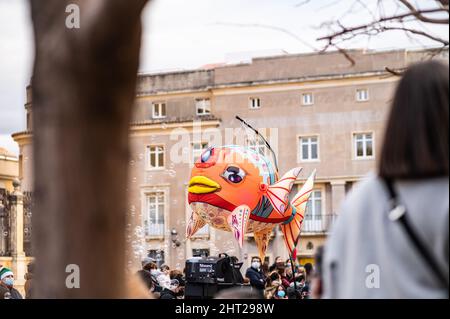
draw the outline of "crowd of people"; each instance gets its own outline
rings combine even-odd
[[[253,298],[270,299],[309,299],[311,295],[311,285],[315,275],[314,267],[310,262],[301,267],[296,261],[293,265],[290,259],[284,261],[281,257],[277,257],[272,265],[263,264],[258,256],[251,259],[251,265],[246,271],[241,286],[249,288],[252,292]],[[184,297],[186,284],[185,271],[173,270],[165,264],[159,267],[154,259],[147,257],[142,262],[142,269],[137,272],[137,276],[140,282],[148,292],[150,298],[161,299],[183,299]]]
[[[302,268],[296,261],[294,265],[290,259],[284,260],[278,256],[270,267],[266,264],[262,264],[260,257],[253,257],[251,261],[251,267],[247,269],[245,276],[249,283],[254,289],[258,290],[265,299],[309,299],[311,294],[311,283],[313,276],[313,265],[307,262]]]

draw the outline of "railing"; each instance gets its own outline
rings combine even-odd
[[[164,228],[164,223],[152,223],[148,225],[146,225],[146,236],[153,237],[162,237],[164,236],[165,226]]]
[[[10,207],[8,199],[9,195],[7,191],[3,189],[0,189],[0,257],[5,256],[10,256],[11,252],[10,241],[10,220],[9,215]]]
[[[24,222],[23,229],[24,233],[23,237],[24,245],[24,251],[27,256],[33,256],[32,251],[32,242],[31,244],[32,236],[32,214],[34,202],[33,201],[33,192],[23,192],[23,215],[24,213],[23,222]]]
[[[302,231],[304,233],[325,233],[329,232],[337,216],[334,214],[320,214],[322,215],[317,215],[309,216],[307,215],[303,222]]]

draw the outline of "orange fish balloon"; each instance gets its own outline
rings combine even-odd
[[[192,214],[188,223],[186,234],[188,239],[201,228],[207,224],[215,228],[233,233],[235,238],[242,248],[245,233],[253,233],[261,259],[263,260],[267,249],[272,230],[277,225],[281,225],[285,243],[290,255],[295,257],[295,250],[298,241],[307,203],[314,184],[315,172],[313,172],[299,192],[290,200],[292,188],[302,168],[295,168],[287,172],[282,178],[278,180],[278,173],[268,158],[251,149],[240,146],[232,145],[231,146],[213,147],[206,150],[194,165],[188,188],[188,201],[192,210]]]

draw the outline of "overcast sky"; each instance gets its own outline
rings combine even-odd
[[[353,14],[343,17],[354,0],[312,0],[309,4],[297,7],[302,0],[155,0],[146,9],[143,16],[144,28],[140,71],[145,72],[158,70],[196,68],[209,63],[223,62],[228,53],[251,51],[284,50],[290,53],[310,52],[315,48],[321,48],[321,43],[315,42],[317,38],[327,34],[327,30],[319,27],[321,23],[336,18],[353,25],[360,24],[370,18],[365,8],[359,6],[353,7]],[[33,41],[27,0],[0,0],[0,146],[17,153],[17,147],[10,137],[11,133],[23,130],[25,126],[25,87],[29,82],[33,57]],[[357,47],[377,49],[385,49],[420,46],[430,44],[426,41],[416,42],[412,41],[402,33],[391,33],[370,40],[364,39],[347,43],[347,47]],[[428,27],[432,32],[448,39],[448,27]],[[261,25],[283,28],[294,34],[290,35]],[[416,0],[420,5],[425,6],[431,0]],[[376,0],[364,0],[362,2],[377,4]],[[393,8],[385,7],[387,13]]]

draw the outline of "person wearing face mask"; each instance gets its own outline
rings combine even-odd
[[[287,297],[285,288],[281,285],[279,286],[278,287],[273,299],[288,299],[288,297]]]
[[[160,274],[160,271],[159,271],[154,259],[150,258],[151,257],[146,257],[142,262],[142,269],[146,271],[150,272],[153,285],[152,292],[158,297],[159,297],[159,293],[163,290],[159,283],[157,278]]]
[[[266,284],[264,292],[264,295],[266,299],[274,299],[277,292],[279,286],[282,286],[282,282],[279,273],[276,271],[272,271],[269,275],[266,280]]]
[[[182,287],[177,279],[172,279],[170,282],[169,286],[163,289],[162,293],[161,291],[160,299],[178,299],[179,294]]]
[[[22,295],[19,292],[19,291],[14,288],[14,276],[13,272],[9,269],[5,267],[1,267],[3,268],[0,268],[0,299],[23,299]]]
[[[261,267],[261,259],[258,257],[253,257],[251,261],[251,267],[246,270],[246,274],[245,275],[249,280],[252,287],[258,290],[262,293],[265,287],[265,277]]]

